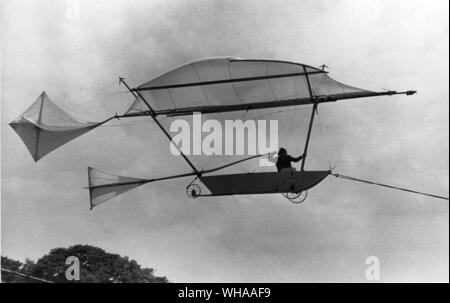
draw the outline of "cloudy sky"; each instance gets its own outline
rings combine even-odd
[[[265,58],[295,61],[315,66],[328,64],[332,78],[351,85],[376,90],[417,90],[419,94],[409,97],[397,96],[348,101],[324,105],[320,109],[320,131],[315,127],[309,155],[309,168],[327,168],[327,159],[337,165],[336,171],[353,176],[448,196],[449,171],[448,4],[447,0],[375,1],[94,1],[18,1],[2,1],[1,8],[1,253],[14,259],[38,258],[53,248],[78,244],[91,244],[131,258],[176,282],[272,282],[365,281],[366,257],[373,255],[381,260],[381,281],[449,281],[449,202],[329,177],[309,193],[308,201],[300,205],[291,204],[278,195],[232,197],[190,200],[185,197],[186,180],[144,185],[89,212],[86,167],[91,166],[108,171],[138,177],[160,176],[187,171],[185,163],[170,154],[166,138],[146,119],[136,119],[136,124],[122,125],[125,121],[113,122],[73,141],[35,163],[20,139],[8,125],[30,105],[43,90],[60,106],[75,116],[96,122],[127,109],[133,99],[118,84],[118,76],[125,76],[131,85],[137,85],[184,62],[203,57],[231,55],[246,58]],[[294,116],[277,116],[282,119],[280,143],[293,152],[301,149],[308,111],[300,111]]]

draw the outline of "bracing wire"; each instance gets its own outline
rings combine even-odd
[[[324,138],[321,121],[320,120],[320,116],[317,110],[317,123],[319,126],[319,136],[322,143],[322,145],[324,148],[327,159],[328,164],[330,168],[334,166],[332,165],[329,151],[328,146],[325,141]]]
[[[120,123],[112,125],[102,125],[98,127],[101,127],[106,128],[113,127],[130,126],[137,125],[141,125],[151,122],[149,121],[137,121],[133,122],[130,122]]]
[[[98,127],[113,127],[126,126],[141,125],[150,123],[151,124],[155,123],[154,121],[146,119],[139,121],[134,121],[128,122],[118,123],[111,125],[102,125]],[[160,122],[163,122],[168,119],[168,117],[164,117],[160,119]]]
[[[277,110],[272,112],[266,113],[262,115],[255,118],[253,119],[259,119],[273,115],[280,113],[287,112],[299,111],[303,111],[310,110],[307,108],[298,108],[294,109],[290,108],[292,109]]]
[[[112,125],[102,125],[98,127],[117,127],[126,126],[141,125],[151,122],[149,121],[136,121],[134,122],[130,122],[120,123]]]
[[[300,155],[302,154],[302,150],[303,144],[302,140],[298,140],[297,146],[299,146],[294,150],[296,150],[296,154],[294,155],[298,156],[296,155]],[[295,124],[293,124],[290,129],[289,132],[291,135],[295,126]],[[300,124],[297,125],[300,126]]]
[[[346,179],[348,180],[355,181],[378,186],[385,187],[398,190],[412,193],[431,197],[445,200],[449,200],[449,198],[447,197],[432,194],[404,188],[399,187],[380,183],[375,182],[361,179],[348,176],[340,174],[334,173],[332,175],[338,178]]]

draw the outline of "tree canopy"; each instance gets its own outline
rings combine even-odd
[[[161,283],[168,282],[167,277],[159,277],[154,274],[154,270],[150,268],[142,268],[135,260],[131,260],[127,257],[116,254],[109,253],[100,248],[87,245],[75,245],[68,248],[55,248],[35,262],[28,260],[24,263],[2,256],[1,261],[2,268],[23,274],[54,282],[60,282],[65,283],[69,282],[94,283]],[[79,262],[79,280],[68,281],[66,277],[66,272],[71,265],[66,263],[67,258],[72,256],[78,258]],[[30,282],[34,281],[30,279],[2,271],[2,281],[11,283]]]

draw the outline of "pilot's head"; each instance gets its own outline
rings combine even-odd
[[[287,155],[287,153],[286,149],[282,147],[282,148],[279,149],[278,156],[283,156]]]

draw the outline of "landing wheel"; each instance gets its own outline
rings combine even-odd
[[[201,189],[199,185],[195,184],[190,184],[186,189],[187,196],[192,199],[198,198],[199,197],[201,193]]]
[[[292,177],[285,179],[282,184],[282,185],[283,193],[282,191],[283,196],[291,202],[297,204],[301,203],[305,201],[307,197],[307,191],[299,191],[297,190],[295,184],[296,186],[297,179],[293,177]]]
[[[290,193],[292,192],[283,193],[283,196],[291,202],[295,204],[299,204],[305,201],[307,197],[307,191],[302,191],[298,193]]]

